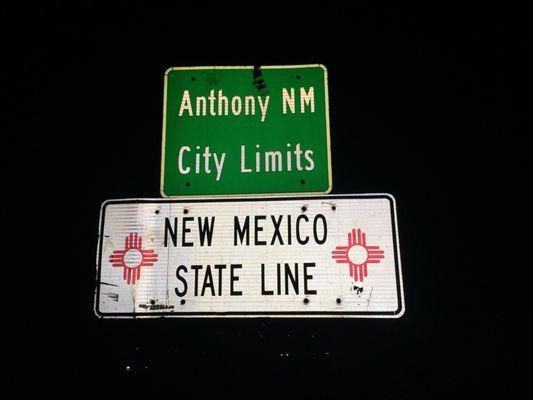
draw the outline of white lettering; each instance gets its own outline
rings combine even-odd
[[[251,106],[251,115],[255,115],[255,100],[253,96],[245,96],[245,115],[250,115],[250,104]]]
[[[190,147],[186,146],[182,146],[179,151],[178,158],[178,164],[179,172],[182,174],[188,174],[190,170],[190,167],[184,168],[183,167],[183,154],[185,151],[190,152]]]
[[[262,98],[259,96],[258,98],[259,104],[261,111],[262,116],[261,118],[261,122],[264,122],[268,107],[269,101],[270,96],[267,95],[265,99],[265,103],[263,104]]]
[[[294,89],[295,88],[290,88],[290,97],[287,91],[288,90],[284,88],[282,89],[283,109],[283,114],[287,114],[287,105],[288,105],[291,112],[295,113]]]
[[[219,181],[221,176],[222,171],[225,158],[225,152],[224,154],[223,152],[219,163],[218,157],[216,153],[214,153],[213,156],[214,156],[214,160],[217,172],[216,182],[217,181]]]
[[[309,164],[309,166],[306,166],[305,169],[309,171],[314,169],[314,162],[311,156],[313,155],[313,151],[311,150],[306,150],[304,154],[305,157]]]
[[[232,98],[231,105],[232,113],[235,115],[240,115],[242,108],[242,102],[240,97],[239,96],[235,96]]]
[[[314,87],[310,87],[310,88],[307,94],[304,88],[300,88],[300,93],[301,113],[305,113],[305,107],[306,105],[311,107],[311,113],[315,112],[314,91]]]
[[[183,93],[183,95],[180,107],[179,114],[180,118],[182,116],[184,111],[186,110],[189,112],[189,116],[193,116],[194,114],[193,115],[192,105],[191,105],[189,92],[190,91],[186,90]]]
[[[249,173],[253,171],[249,168],[246,168],[245,163],[246,165],[246,161],[245,152],[246,152],[245,145],[241,145],[241,172],[244,173]]]

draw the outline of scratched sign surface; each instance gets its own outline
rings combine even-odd
[[[345,195],[315,197],[262,199],[258,198],[207,200],[167,200],[163,199],[111,200],[102,205],[97,263],[96,314],[102,317],[210,316],[379,317],[400,317],[404,311],[399,247],[394,199],[388,195]]]
[[[331,171],[327,76],[326,68],[321,65],[300,65],[296,66],[185,67],[171,68],[165,73],[161,178],[161,194],[165,197],[192,195],[196,196],[213,195],[302,193],[328,193],[332,186]]]

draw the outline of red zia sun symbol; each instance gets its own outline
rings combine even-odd
[[[348,233],[348,246],[337,246],[335,250],[332,251],[332,258],[336,260],[337,263],[342,263],[349,264],[350,268],[350,274],[356,282],[359,281],[363,282],[368,273],[367,268],[367,264],[380,263],[380,260],[384,258],[384,251],[380,250],[379,246],[368,246],[366,243],[366,234],[359,229],[352,229],[351,233]]]
[[[114,250],[112,254],[109,257],[109,261],[113,267],[123,268],[123,279],[127,281],[128,284],[134,284],[140,279],[141,267],[146,266],[152,266],[158,259],[158,255],[152,250],[142,249],[142,238],[136,233],[130,233],[125,239],[125,246],[123,250]]]

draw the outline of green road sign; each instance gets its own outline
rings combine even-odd
[[[164,108],[161,177],[161,193],[164,197],[189,195],[200,196],[248,194],[328,193],[332,187],[329,125],[327,71],[323,65],[298,65],[294,66],[183,67],[171,68],[165,73]]]

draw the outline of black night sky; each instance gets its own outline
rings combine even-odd
[[[16,335],[15,383],[21,389],[34,384],[43,393],[79,398],[84,395],[125,398],[129,395],[268,398],[432,398],[438,395],[479,398],[489,391],[505,397],[527,381],[528,369],[518,367],[524,356],[525,272],[531,262],[515,224],[525,223],[528,151],[525,132],[531,110],[524,78],[532,71],[525,60],[530,53],[531,24],[526,24],[524,11],[446,5],[444,9],[399,4],[395,7],[378,9],[306,3],[298,5],[244,4],[234,14],[225,2],[193,8],[174,3],[116,2],[112,4],[83,1],[32,6],[22,5],[2,13],[2,35],[6,45],[3,78],[10,123],[3,150],[15,160],[6,164],[7,181],[21,186],[13,194],[22,201],[3,210],[7,218],[22,208],[30,222],[14,231],[26,240],[36,240],[36,250],[21,249],[17,258],[16,282],[31,282],[35,290],[23,291],[28,311],[12,308],[13,322],[24,335]],[[328,67],[334,193],[392,193],[397,201],[406,308],[406,314],[399,320],[285,319],[209,319],[99,320],[93,313],[99,205],[108,198],[159,197],[163,84],[163,73],[170,66],[311,64],[321,63]]]

